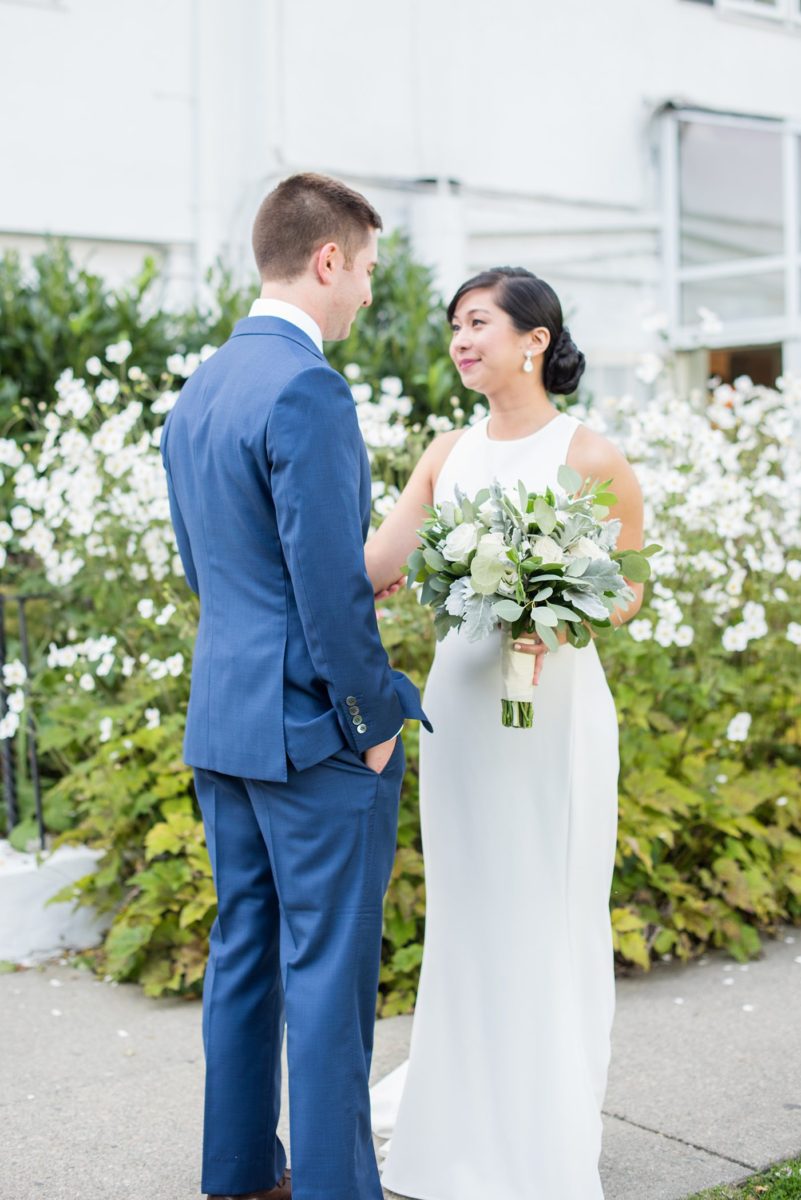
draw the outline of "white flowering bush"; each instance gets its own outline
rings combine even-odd
[[[774,391],[743,381],[705,396],[680,397],[660,367],[648,402],[607,398],[572,410],[612,438],[634,462],[645,493],[647,538],[665,546],[652,563],[654,579],[638,617],[601,647],[620,717],[622,762],[620,832],[612,917],[621,959],[644,966],[657,954],[691,955],[708,944],[723,945],[742,958],[758,950],[760,929],[801,916],[801,653],[801,459],[801,384],[788,378]],[[4,669],[7,711],[0,721],[0,738],[22,736],[26,706],[35,714],[44,764],[49,827],[106,849],[100,871],[79,888],[85,898],[115,914],[99,963],[117,978],[139,978],[150,992],[199,988],[214,900],[203,832],[179,749],[197,610],[176,553],[158,447],[161,425],[182,383],[212,350],[170,357],[156,379],[130,363],[131,343],[123,338],[57,379],[55,400],[25,443],[0,438],[0,566],[6,588],[49,596],[30,605],[34,668],[30,680],[16,657]],[[344,365],[373,464],[375,524],[387,513],[431,435],[485,415],[456,396],[421,421],[400,379],[350,363]],[[411,1006],[420,962],[424,893],[416,799],[416,731],[407,735],[409,768],[401,807],[400,846],[386,911],[382,1010],[390,1014]],[[379,609],[384,640],[395,663],[423,683],[434,644],[430,621],[413,596],[401,593]]]
[[[654,580],[643,607],[622,636],[609,639],[600,647],[616,700],[621,726],[621,788],[620,829],[613,909],[617,945],[623,956],[645,966],[653,953],[687,956],[706,944],[724,945],[742,959],[759,949],[758,930],[801,915],[801,658],[797,617],[801,601],[801,379],[781,379],[776,390],[754,386],[746,377],[689,399],[678,395],[662,362],[659,383],[644,405],[624,397],[573,409],[574,413],[617,443],[636,466],[645,497],[647,536],[665,547],[652,561]]]

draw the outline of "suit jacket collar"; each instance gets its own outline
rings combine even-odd
[[[293,341],[307,349],[319,359],[326,362],[325,357],[308,335],[297,326],[290,322],[277,317],[267,316],[244,317],[236,323],[231,337],[252,335],[273,336],[283,337]]]

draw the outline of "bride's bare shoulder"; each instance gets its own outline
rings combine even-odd
[[[601,479],[610,477],[628,466],[625,456],[615,444],[603,435],[581,423],[572,438],[568,458],[569,465],[580,471],[583,476]]]

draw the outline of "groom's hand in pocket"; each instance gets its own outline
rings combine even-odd
[[[393,738],[370,748],[364,753],[363,757],[364,765],[377,774],[381,774],[389,761],[395,748],[397,737]]]

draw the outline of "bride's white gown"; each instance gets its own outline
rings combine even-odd
[[[565,646],[546,656],[536,695],[533,730],[501,727],[499,634],[473,645],[453,630],[438,647],[423,702],[436,732],[420,737],[420,797],[427,894],[425,948],[409,1061],[373,1088],[373,1127],[380,1137],[392,1136],[383,1173],[384,1186],[400,1195],[430,1200],[602,1200],[598,1162],[614,1000],[613,959],[608,905],[616,839],[618,736],[614,705],[594,643],[580,650]],[[494,479],[513,489],[521,478],[532,491],[554,486],[578,421],[562,413],[530,437],[507,441],[491,440],[486,419],[467,429],[448,456],[436,485],[435,502],[452,499],[456,482],[471,497]]]

